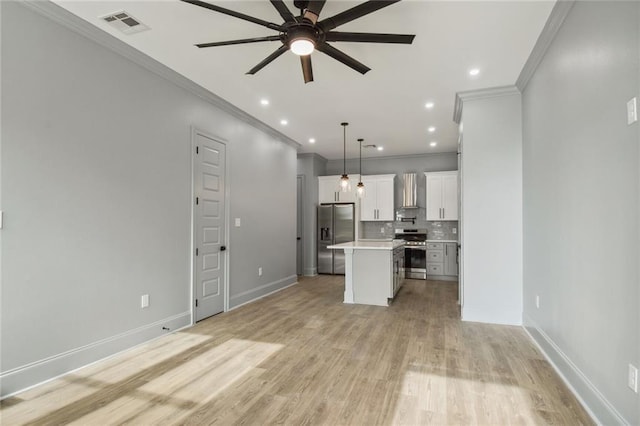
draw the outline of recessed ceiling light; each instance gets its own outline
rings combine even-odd
[[[307,141],[312,144],[316,142],[316,139],[315,138],[311,138]]]
[[[434,107],[434,103],[432,102],[428,102],[425,104],[425,108],[430,109]]]
[[[378,152],[379,151],[383,151],[384,148],[382,146],[378,146],[380,147],[377,147]]]
[[[477,76],[479,74],[480,70],[477,68],[472,68],[474,69],[469,70],[469,75],[472,76]]]
[[[267,99],[261,99],[260,101],[261,105],[265,106],[269,105],[269,100]]]
[[[285,119],[282,119],[280,122],[281,125],[287,125],[288,123],[289,122]]]
[[[433,147],[437,146],[437,142],[434,141],[430,143],[430,146]]]
[[[428,129],[428,131],[432,133],[435,132],[436,128],[434,126],[430,126]]]

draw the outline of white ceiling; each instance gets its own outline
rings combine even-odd
[[[403,1],[346,24],[335,30],[344,31],[417,34],[412,45],[395,45],[337,42],[332,44],[371,68],[364,76],[319,52],[312,53],[314,82],[304,84],[299,58],[289,51],[253,76],[244,74],[280,46],[280,41],[199,49],[193,44],[278,34],[267,28],[179,1],[56,1],[57,4],[168,66],[301,144],[301,152],[316,152],[329,159],[342,159],[343,130],[339,123],[347,120],[347,157],[354,158],[358,155],[357,138],[365,138],[365,144],[384,146],[384,151],[364,150],[363,157],[379,157],[457,151],[457,127],[452,120],[455,92],[514,84],[547,20],[555,1]],[[281,25],[282,18],[268,1],[207,0],[212,3]],[[102,21],[99,17],[124,9],[152,29],[132,35],[125,35]],[[319,19],[331,16],[362,2],[328,0]],[[481,74],[472,78],[468,73],[471,68],[478,68]],[[430,101],[436,105],[430,110],[424,107]],[[264,98],[271,103],[265,107],[259,101]],[[296,15],[292,1],[285,2]],[[434,133],[428,133],[429,126],[437,127]],[[279,124],[282,119],[289,120],[286,126]],[[438,142],[435,148],[428,146],[431,141]],[[309,144],[309,138],[316,138],[316,144]]]

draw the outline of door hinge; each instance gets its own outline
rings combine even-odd
[[[196,197],[196,205],[200,204],[199,203],[199,197]]]
[[[195,302],[195,306],[198,307],[198,299],[196,299]]]
[[[200,147],[196,146],[196,154],[199,154],[199,148]]]
[[[199,254],[199,250],[197,247],[195,251],[196,256],[200,255]]]

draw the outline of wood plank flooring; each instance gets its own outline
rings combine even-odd
[[[343,304],[343,277],[323,276],[301,279],[299,284],[259,301],[203,321],[184,331],[172,334],[7,399],[1,402],[0,423],[4,425],[31,425],[66,424],[89,425],[125,424],[134,425],[270,424],[315,425],[530,424],[594,424],[521,328],[461,322],[456,301],[457,284],[448,282],[408,280],[390,308]]]

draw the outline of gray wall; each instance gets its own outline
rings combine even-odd
[[[107,48],[23,6],[10,2],[0,2],[2,40],[2,143],[1,194],[5,220],[2,232],[2,278],[1,325],[2,394],[6,394],[157,336],[165,325],[173,329],[189,324],[191,300],[191,131],[192,125],[227,141],[230,216],[242,218],[242,228],[230,227],[229,246],[230,265],[229,272],[231,307],[295,282],[295,206],[296,148],[259,129]],[[150,294],[151,306],[140,310],[140,295]],[[257,277],[257,266],[264,266],[264,276]]]
[[[303,272],[304,276],[313,276],[317,274],[317,252],[316,243],[317,239],[316,230],[318,195],[318,182],[317,177],[326,174],[326,164],[327,160],[323,157],[314,153],[305,153],[303,154],[298,154],[297,165],[298,175],[303,175],[305,178],[305,182],[303,206],[303,245],[304,249]]]
[[[497,97],[490,94],[478,96],[473,94],[471,99],[465,100],[462,116],[463,134],[461,177],[461,215],[462,230],[461,237],[463,285],[462,320],[517,325],[522,324],[522,149],[521,126],[521,101],[519,92],[515,88]]]
[[[640,2],[576,2],[531,80],[523,92],[524,184],[524,323],[603,424],[621,423],[640,424],[640,397],[627,387],[627,364],[640,367],[639,202],[639,150],[640,136],[637,122],[629,127],[626,122],[626,101],[640,95],[639,42]],[[535,306],[535,296],[540,296],[540,309]]]
[[[402,175],[406,172],[415,172],[418,174],[417,179],[417,201],[419,206],[425,207],[426,201],[426,181],[423,173],[428,172],[458,170],[457,153],[445,153],[408,156],[373,158],[363,158],[362,163],[362,175],[396,174],[395,185],[395,203],[396,209],[402,205],[402,194],[403,184]],[[343,160],[331,160],[327,162],[326,175],[341,175],[343,171]],[[346,163],[346,171],[350,174],[359,174],[359,160],[357,159],[348,159]]]

